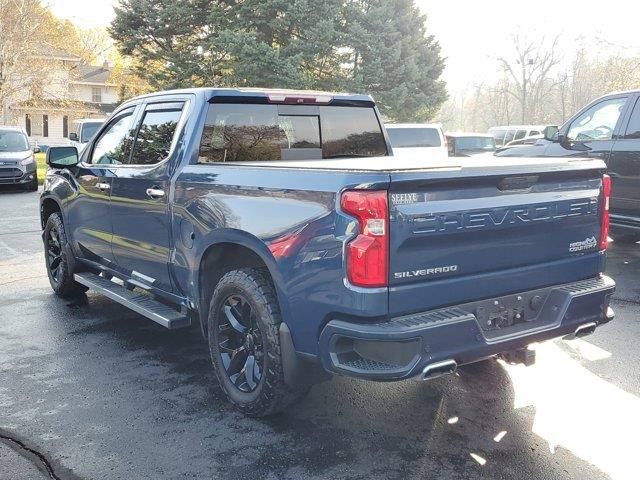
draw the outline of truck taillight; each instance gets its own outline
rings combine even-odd
[[[388,285],[389,227],[389,221],[387,191],[362,191],[344,191],[341,200],[341,207],[344,212],[355,217],[359,224],[359,234],[346,245],[346,264],[347,278],[352,285],[363,287],[384,287]]]
[[[610,213],[609,213],[611,189],[611,180],[610,176],[605,174],[602,178],[603,186],[602,190],[603,190],[601,214],[601,227],[600,246],[600,250],[604,250],[607,249],[607,242],[610,224]]]

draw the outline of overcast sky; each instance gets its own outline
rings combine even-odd
[[[444,77],[452,94],[479,82],[494,80],[497,74],[497,57],[508,56],[512,53],[511,37],[516,32],[530,38],[552,38],[562,34],[558,53],[566,59],[570,59],[578,43],[582,43],[597,57],[611,52],[640,56],[640,0],[568,0],[553,2],[542,2],[515,0],[416,0],[417,5],[427,16],[427,30],[436,36],[447,59],[447,67]],[[107,26],[112,19],[115,0],[45,0],[59,17],[69,19],[82,26]]]

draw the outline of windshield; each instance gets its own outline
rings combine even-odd
[[[84,123],[81,130],[80,141],[84,143],[88,142],[93,136],[102,124],[102,122],[93,122],[91,123]]]
[[[434,128],[388,128],[387,130],[392,147],[398,148],[407,147],[437,147],[442,146],[438,129]]]
[[[494,139],[490,137],[459,137],[455,140],[456,150],[461,151],[494,151],[496,147]]]
[[[26,151],[30,149],[29,145],[28,140],[25,134],[19,131],[4,131],[0,130],[0,152],[21,152]]]

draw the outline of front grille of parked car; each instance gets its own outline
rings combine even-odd
[[[5,169],[0,168],[0,178],[14,178],[21,177],[23,173],[20,169],[15,168],[11,168]]]

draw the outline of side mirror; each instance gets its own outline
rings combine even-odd
[[[69,140],[78,142],[79,140],[78,136],[76,132],[73,132],[69,133]]]
[[[79,161],[77,147],[69,146],[65,146],[63,147],[51,147],[47,150],[46,157],[46,162],[50,167],[63,169],[77,165]]]
[[[32,148],[32,150],[34,154],[40,153],[41,151],[40,147],[36,146]]]
[[[544,130],[544,139],[553,142],[558,142],[559,140],[559,127],[557,126],[547,126]]]

